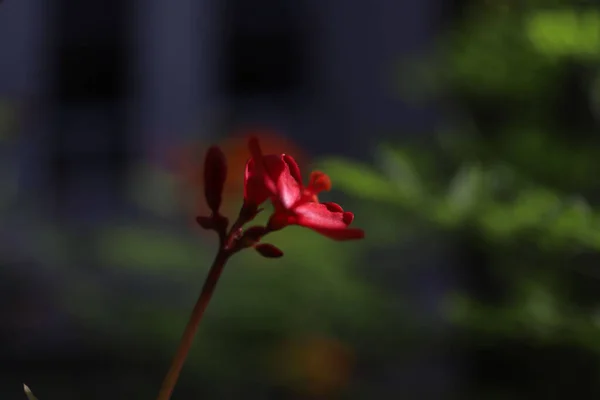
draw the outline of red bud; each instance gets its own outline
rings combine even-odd
[[[209,217],[200,216],[196,217],[196,222],[203,228],[207,230],[215,229],[214,228],[214,222],[213,218]]]
[[[269,258],[278,258],[282,257],[284,253],[278,248],[275,246],[271,244],[260,244],[255,246],[255,249],[263,256]]]
[[[250,240],[251,241],[255,243],[259,241],[268,231],[267,227],[261,226],[253,226],[247,229],[246,229],[243,235],[244,239]]]
[[[206,154],[204,166],[204,186],[206,200],[209,207],[213,213],[217,214],[222,201],[222,195],[225,182],[227,175],[227,165],[226,158],[222,150],[218,146],[213,146],[208,149]]]
[[[239,216],[239,220],[244,223],[246,223],[252,221],[258,214],[264,210],[263,208],[259,208],[255,205],[244,202],[240,210]]]

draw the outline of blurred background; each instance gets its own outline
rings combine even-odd
[[[0,9],[0,399],[21,399],[24,381],[40,399],[151,399],[155,397],[215,252],[216,238],[194,226],[194,216],[205,213],[200,176],[204,151],[210,144],[221,144],[231,163],[224,208],[231,216],[239,208],[248,134],[258,134],[267,152],[287,152],[298,158],[305,173],[317,167],[332,176],[334,190],[320,198],[338,202],[356,214],[355,224],[367,231],[363,242],[336,243],[302,228],[289,228],[270,239],[286,253],[281,260],[263,259],[250,250],[233,258],[222,277],[175,392],[173,399],[467,399],[592,398],[600,395],[600,137],[600,5],[594,1],[544,0],[383,0],[361,1],[123,0],[3,0]]]

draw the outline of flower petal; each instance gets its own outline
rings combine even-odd
[[[351,229],[347,228],[350,222],[352,222],[353,216],[352,212],[344,212],[336,211],[342,207],[334,203],[319,203],[309,202],[296,206],[293,211],[296,215],[296,224],[302,226],[312,229],[321,234],[335,240],[351,240],[364,238],[364,231],[360,229]]]
[[[297,216],[298,224],[306,227],[313,228],[340,229],[344,229],[348,226],[344,221],[343,212],[333,212],[329,210],[327,205],[320,203],[308,202],[293,208]]]
[[[363,239],[365,236],[364,230],[355,228],[336,229],[312,228],[312,229],[321,234],[332,239],[340,241]]]
[[[257,137],[255,136],[250,136],[249,140],[248,141],[248,145],[252,158],[257,159],[263,158],[262,157],[262,151]]]
[[[329,211],[334,212],[343,212],[343,208],[338,204],[333,202],[324,202],[320,204],[322,204],[326,206]]]
[[[289,175],[289,170],[286,163],[283,160],[281,156],[275,155],[265,155],[259,159],[251,158],[246,165],[244,181],[244,197],[246,201],[256,205],[260,205],[268,198],[277,194],[283,187],[288,191],[285,196],[290,197],[298,196],[295,192],[296,190],[293,184],[297,185],[293,179]],[[294,181],[292,185],[285,183],[291,180]]]
[[[276,185],[276,199],[274,199],[274,206],[277,208],[281,206],[286,209],[290,209],[293,205],[297,203],[301,197],[301,186],[292,175],[287,164],[283,164],[285,165],[284,171],[279,176]]]
[[[250,203],[256,206],[261,204],[271,195],[272,191],[268,189],[267,184],[266,186],[264,175],[257,171],[255,160],[250,158],[246,165],[244,181],[244,199],[246,203]]]
[[[286,210],[276,210],[270,217],[267,226],[269,230],[274,231],[282,229],[287,226],[292,225],[297,225],[297,216],[291,213]]]
[[[354,214],[351,212],[346,211],[346,212],[343,213],[343,221],[347,224],[345,225],[350,225],[354,219]]]
[[[327,191],[331,190],[331,186],[332,186],[330,178],[324,173],[320,171],[313,171],[310,176],[308,187],[309,190],[316,194],[317,194],[323,191]]]
[[[302,178],[299,166],[293,157],[287,154],[284,154],[283,157],[284,162],[286,163],[290,171],[291,176],[297,181],[299,185],[302,185]]]

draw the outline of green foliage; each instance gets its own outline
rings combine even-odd
[[[600,58],[600,14],[597,10],[577,11],[573,9],[565,9],[561,10],[545,10],[532,13],[527,20],[526,25],[527,36],[538,52],[553,57],[574,57],[593,60]]]
[[[189,236],[177,235],[148,227],[124,226],[109,226],[103,230],[99,230],[95,241],[100,262],[106,265],[112,265],[120,267],[141,268],[145,271],[154,270],[163,270],[167,269],[172,273],[178,270],[196,268],[197,260],[206,259],[205,254],[200,246],[193,242]]]
[[[207,379],[268,379],[269,356],[281,342],[292,336],[317,332],[352,337],[378,328],[377,315],[384,305],[382,295],[358,279],[353,270],[363,257],[365,247],[360,244],[352,246],[332,241],[304,228],[287,228],[285,232],[271,234],[266,242],[276,244],[286,255],[278,260],[265,259],[249,249],[235,256],[228,264],[205,318],[194,351],[190,356],[188,369],[200,371]],[[167,360],[178,340],[207,273],[216,241],[210,233],[201,239],[147,226],[111,223],[96,233],[95,247],[106,270],[124,279],[138,280],[141,272],[145,277],[142,283],[135,284],[136,290],[127,292],[113,288],[109,293],[97,277],[81,271],[76,274],[78,284],[63,295],[70,312],[80,316],[80,320],[94,330],[121,340],[134,341],[138,347],[154,346],[157,341],[164,343],[163,354]],[[266,219],[267,215],[261,215],[258,221]],[[156,293],[149,297],[143,291]]]
[[[558,246],[562,243],[575,243],[582,246],[600,248],[595,231],[600,225],[600,216],[591,210],[583,197],[574,201],[571,196],[526,180],[519,185],[507,183],[505,177],[510,168],[505,166],[476,164],[468,163],[458,167],[453,177],[443,191],[426,190],[428,177],[419,177],[410,161],[400,153],[396,153],[399,163],[407,173],[399,174],[393,169],[377,172],[370,168],[339,159],[326,160],[321,163],[341,190],[354,196],[377,202],[390,203],[403,208],[441,226],[453,229],[461,229],[466,225],[473,226],[487,236],[506,241],[514,240],[524,233],[531,234],[541,243],[548,239]],[[377,182],[377,189],[372,192],[373,182]],[[346,170],[352,170],[351,175],[345,175]],[[386,157],[393,153],[386,152]]]
[[[443,42],[449,64],[441,72],[452,85],[453,89],[469,93],[478,93],[485,92],[523,98],[538,93],[554,79],[557,72],[556,63],[550,58],[540,56],[524,32],[523,14],[509,8],[502,10],[493,8],[479,11],[476,17],[466,21],[462,29],[457,30]]]
[[[370,202],[369,211],[363,210],[362,217],[368,219],[386,204],[429,223],[433,230],[445,230],[460,235],[467,230],[482,238],[495,249],[507,255],[501,264],[502,268],[515,271],[526,261],[547,263],[547,268],[529,269],[524,265],[528,279],[512,274],[517,279],[508,286],[513,288],[509,303],[487,305],[459,294],[453,295],[446,303],[447,315],[451,321],[473,329],[507,337],[521,337],[553,342],[571,342],[600,352],[600,340],[589,340],[599,333],[600,327],[597,316],[580,310],[565,297],[557,298],[560,292],[556,283],[548,280],[548,276],[555,274],[552,259],[555,254],[570,254],[582,250],[600,250],[600,212],[592,207],[583,196],[542,185],[516,169],[513,164],[500,161],[518,150],[515,146],[495,147],[495,157],[477,163],[466,161],[456,167],[453,175],[445,185],[430,183],[442,174],[420,174],[407,152],[387,150],[375,157],[398,157],[397,162],[387,160],[382,166],[402,165],[400,174],[394,167],[375,169],[339,159],[322,161],[332,179],[342,191]],[[511,265],[521,253],[517,250],[523,241],[531,244],[531,252],[516,264]],[[387,184],[388,191],[379,190],[369,191],[370,183],[377,181],[382,188]],[[352,170],[352,181],[344,177],[346,168]]]

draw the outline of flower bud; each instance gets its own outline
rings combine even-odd
[[[275,246],[271,244],[260,244],[255,246],[255,249],[263,256],[267,258],[278,258],[282,257],[284,253],[278,248]]]
[[[244,235],[242,236],[242,240],[246,248],[254,245],[259,242],[262,237],[269,231],[266,226],[256,225],[258,226],[252,226],[244,231]]]
[[[215,228],[215,226],[213,218],[209,217],[201,216],[196,216],[196,221],[203,229],[210,230]]]
[[[227,165],[226,158],[222,150],[218,146],[213,146],[208,149],[205,159],[204,168],[204,182],[205,196],[208,206],[214,214],[218,213],[222,200],[222,195],[225,182],[227,175]]]

